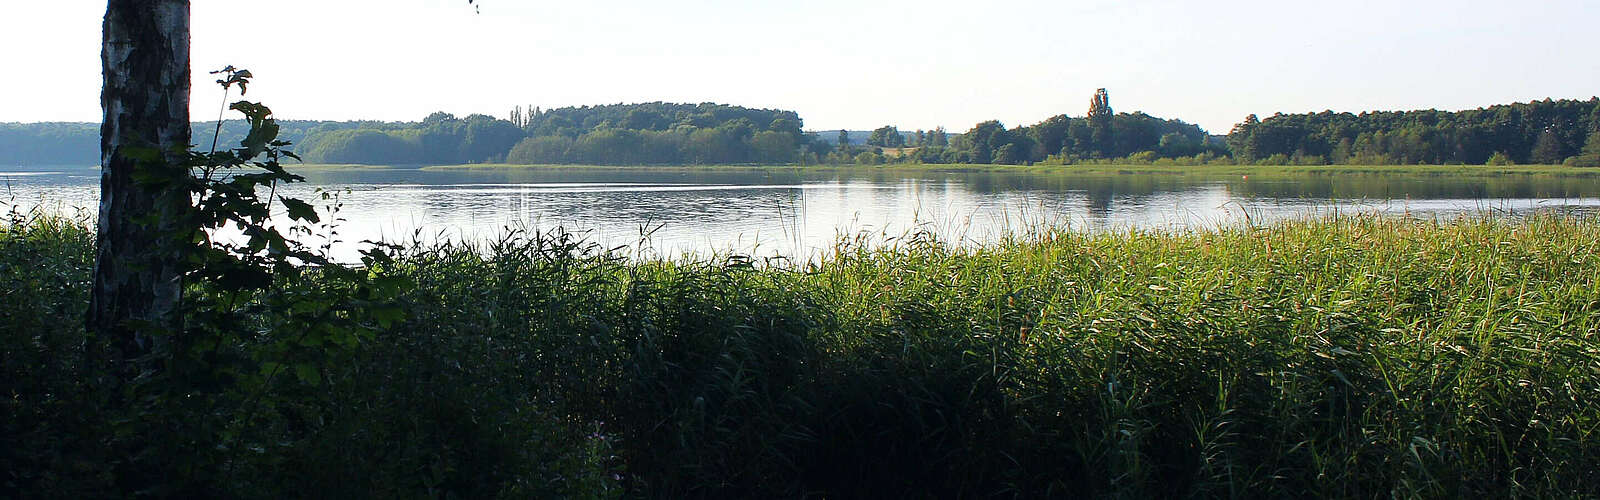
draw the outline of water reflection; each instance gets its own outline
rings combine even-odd
[[[1600,177],[1561,177],[1550,175],[1463,176],[1376,173],[1342,174],[1311,173],[1249,177],[1164,173],[987,172],[880,170],[592,169],[555,168],[456,170],[341,168],[303,171],[309,182],[285,190],[291,195],[314,199],[317,187],[337,194],[342,204],[339,255],[354,256],[354,241],[442,237],[481,240],[503,234],[508,227],[581,231],[605,245],[634,245],[648,232],[650,250],[660,255],[723,250],[804,258],[832,245],[839,236],[863,233],[891,236],[918,229],[934,231],[956,242],[983,243],[1007,233],[1047,224],[1089,231],[1129,228],[1212,227],[1249,221],[1260,222],[1337,210],[1443,215],[1484,210],[1521,211],[1543,207],[1600,207]],[[57,212],[96,205],[99,173],[93,168],[13,168],[0,168],[0,199],[25,209],[40,205]]]

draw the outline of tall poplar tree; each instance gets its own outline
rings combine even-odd
[[[1106,89],[1100,88],[1091,99],[1091,104],[1087,112],[1087,118],[1092,132],[1091,139],[1094,149],[1103,157],[1114,154],[1115,149],[1112,124],[1113,112],[1110,106],[1108,93]]]

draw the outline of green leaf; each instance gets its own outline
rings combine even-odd
[[[253,158],[265,151],[276,139],[279,132],[279,127],[271,116],[271,109],[261,104],[245,101],[239,101],[230,105],[230,109],[238,111],[245,114],[251,126],[251,130],[241,144],[244,158]]]
[[[282,202],[288,210],[288,216],[293,219],[314,223],[319,222],[320,219],[313,206],[298,199],[292,198],[281,198]]]
[[[300,363],[294,365],[294,370],[297,377],[304,383],[315,386],[320,384],[320,373],[315,365],[308,363]]]
[[[279,127],[274,120],[268,119],[264,122],[255,125],[241,144],[244,150],[243,158],[254,158],[267,150],[268,144],[279,134]]]
[[[382,328],[388,328],[394,324],[406,320],[406,315],[404,309],[395,305],[388,305],[372,308],[371,313]]]
[[[407,277],[395,275],[382,275],[374,278],[372,283],[375,288],[389,295],[393,295],[410,287],[411,283]]]

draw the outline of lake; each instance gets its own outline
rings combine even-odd
[[[476,168],[472,169],[317,167],[297,171],[309,180],[282,191],[312,202],[317,188],[339,195],[337,258],[354,257],[359,240],[451,239],[483,240],[505,234],[510,227],[538,230],[566,229],[608,246],[627,246],[643,255],[676,256],[684,253],[733,252],[762,256],[812,257],[844,237],[863,236],[876,243],[914,231],[929,231],[961,245],[991,242],[1005,234],[1052,224],[1090,232],[1139,228],[1173,229],[1267,223],[1285,218],[1356,212],[1442,217],[1481,212],[1520,214],[1532,210],[1600,207],[1600,177],[1541,174],[1487,175],[1323,172],[1232,175],[1198,173],[1043,170],[960,171],[927,169],[707,168]],[[40,206],[52,211],[91,217],[99,196],[97,167],[0,167],[0,200],[24,211]]]

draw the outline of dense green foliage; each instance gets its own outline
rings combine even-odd
[[[849,240],[825,261],[801,266],[723,258],[694,262],[629,261],[561,234],[511,235],[485,245],[411,244],[384,268],[410,285],[392,300],[405,315],[345,350],[324,351],[309,373],[242,385],[199,376],[184,396],[134,413],[97,389],[100,365],[85,362],[82,322],[93,235],[82,226],[53,219],[14,220],[0,229],[0,464],[0,489],[82,496],[128,491],[130,478],[158,492],[211,496],[607,496],[627,491],[644,496],[1263,496],[1591,496],[1600,493],[1594,428],[1600,411],[1600,224],[1591,219],[1540,216],[1524,220],[1466,220],[1442,223],[1376,218],[1345,218],[1209,232],[1086,235],[1051,231],[981,249],[961,249],[916,234],[877,247]],[[287,311],[247,301],[213,303],[260,333],[213,352],[228,360],[304,331],[277,316]],[[289,296],[344,286],[353,278],[309,272],[272,292]]]
[[[795,160],[804,140],[800,120],[794,112],[743,108],[709,103],[697,104],[644,103],[640,104],[514,111],[510,121],[479,114],[460,119],[446,113],[434,113],[419,123],[378,125],[308,134],[300,146],[307,161],[319,163],[408,164],[446,164],[496,162],[531,164],[596,164],[621,165],[668,164],[788,163]]]
[[[1227,151],[1211,141],[1206,133],[1197,126],[1176,120],[1165,120],[1137,112],[1117,114],[1104,119],[1104,125],[1097,125],[1094,119],[1059,115],[1031,126],[1008,130],[998,122],[992,121],[981,123],[953,140],[949,149],[940,153],[942,162],[1018,164],[1055,160],[1061,162],[1134,157],[1141,159],[1192,157],[1198,155],[1226,156]],[[924,161],[931,160],[932,150],[923,156]]]
[[[675,164],[793,163],[808,140],[802,132],[802,120],[792,111],[747,108],[710,103],[680,104],[655,102],[642,104],[574,107],[535,111],[527,119],[528,138],[512,149],[506,160],[511,163],[534,164],[606,164],[610,165]]]
[[[1586,138],[1584,144],[1578,155],[1567,158],[1563,163],[1570,166],[1591,167],[1600,167],[1600,129],[1589,134]],[[1595,124],[1600,125],[1600,119],[1597,119]]]
[[[309,133],[300,146],[308,162],[323,163],[406,164],[448,164],[494,162],[534,164],[596,164],[619,165],[668,164],[787,163],[794,160],[803,139],[799,118],[792,112],[743,108],[706,103],[697,105],[650,103],[515,112],[510,121],[477,114],[462,119],[446,113],[434,113],[419,123],[379,124]]]
[[[866,141],[867,145],[874,146],[894,148],[902,147],[906,145],[905,137],[895,126],[884,126],[872,131]]]
[[[470,115],[462,120],[445,113],[434,113],[419,123],[402,123],[337,130],[311,134],[297,144],[306,160],[315,163],[396,164],[436,164],[473,163],[503,160],[511,147],[526,136],[523,130],[507,121],[484,115]]]
[[[1239,161],[1272,164],[1501,164],[1509,163],[1560,164],[1572,157],[1579,164],[1600,163],[1600,139],[1593,136],[1600,131],[1600,97],[1586,101],[1549,99],[1455,112],[1433,110],[1397,112],[1278,114],[1261,121],[1252,115],[1234,128],[1227,139]]]
[[[1102,88],[1094,97],[1084,118],[1057,115],[1031,126],[1008,129],[999,121],[985,121],[945,142],[942,129],[930,134],[919,130],[910,145],[919,148],[902,159],[923,163],[949,163],[1018,165],[1039,162],[1059,164],[1101,160],[1122,159],[1136,163],[1145,163],[1160,159],[1182,159],[1199,164],[1228,155],[1226,148],[1197,126],[1180,121],[1157,118],[1141,113],[1113,113],[1106,90]]]

